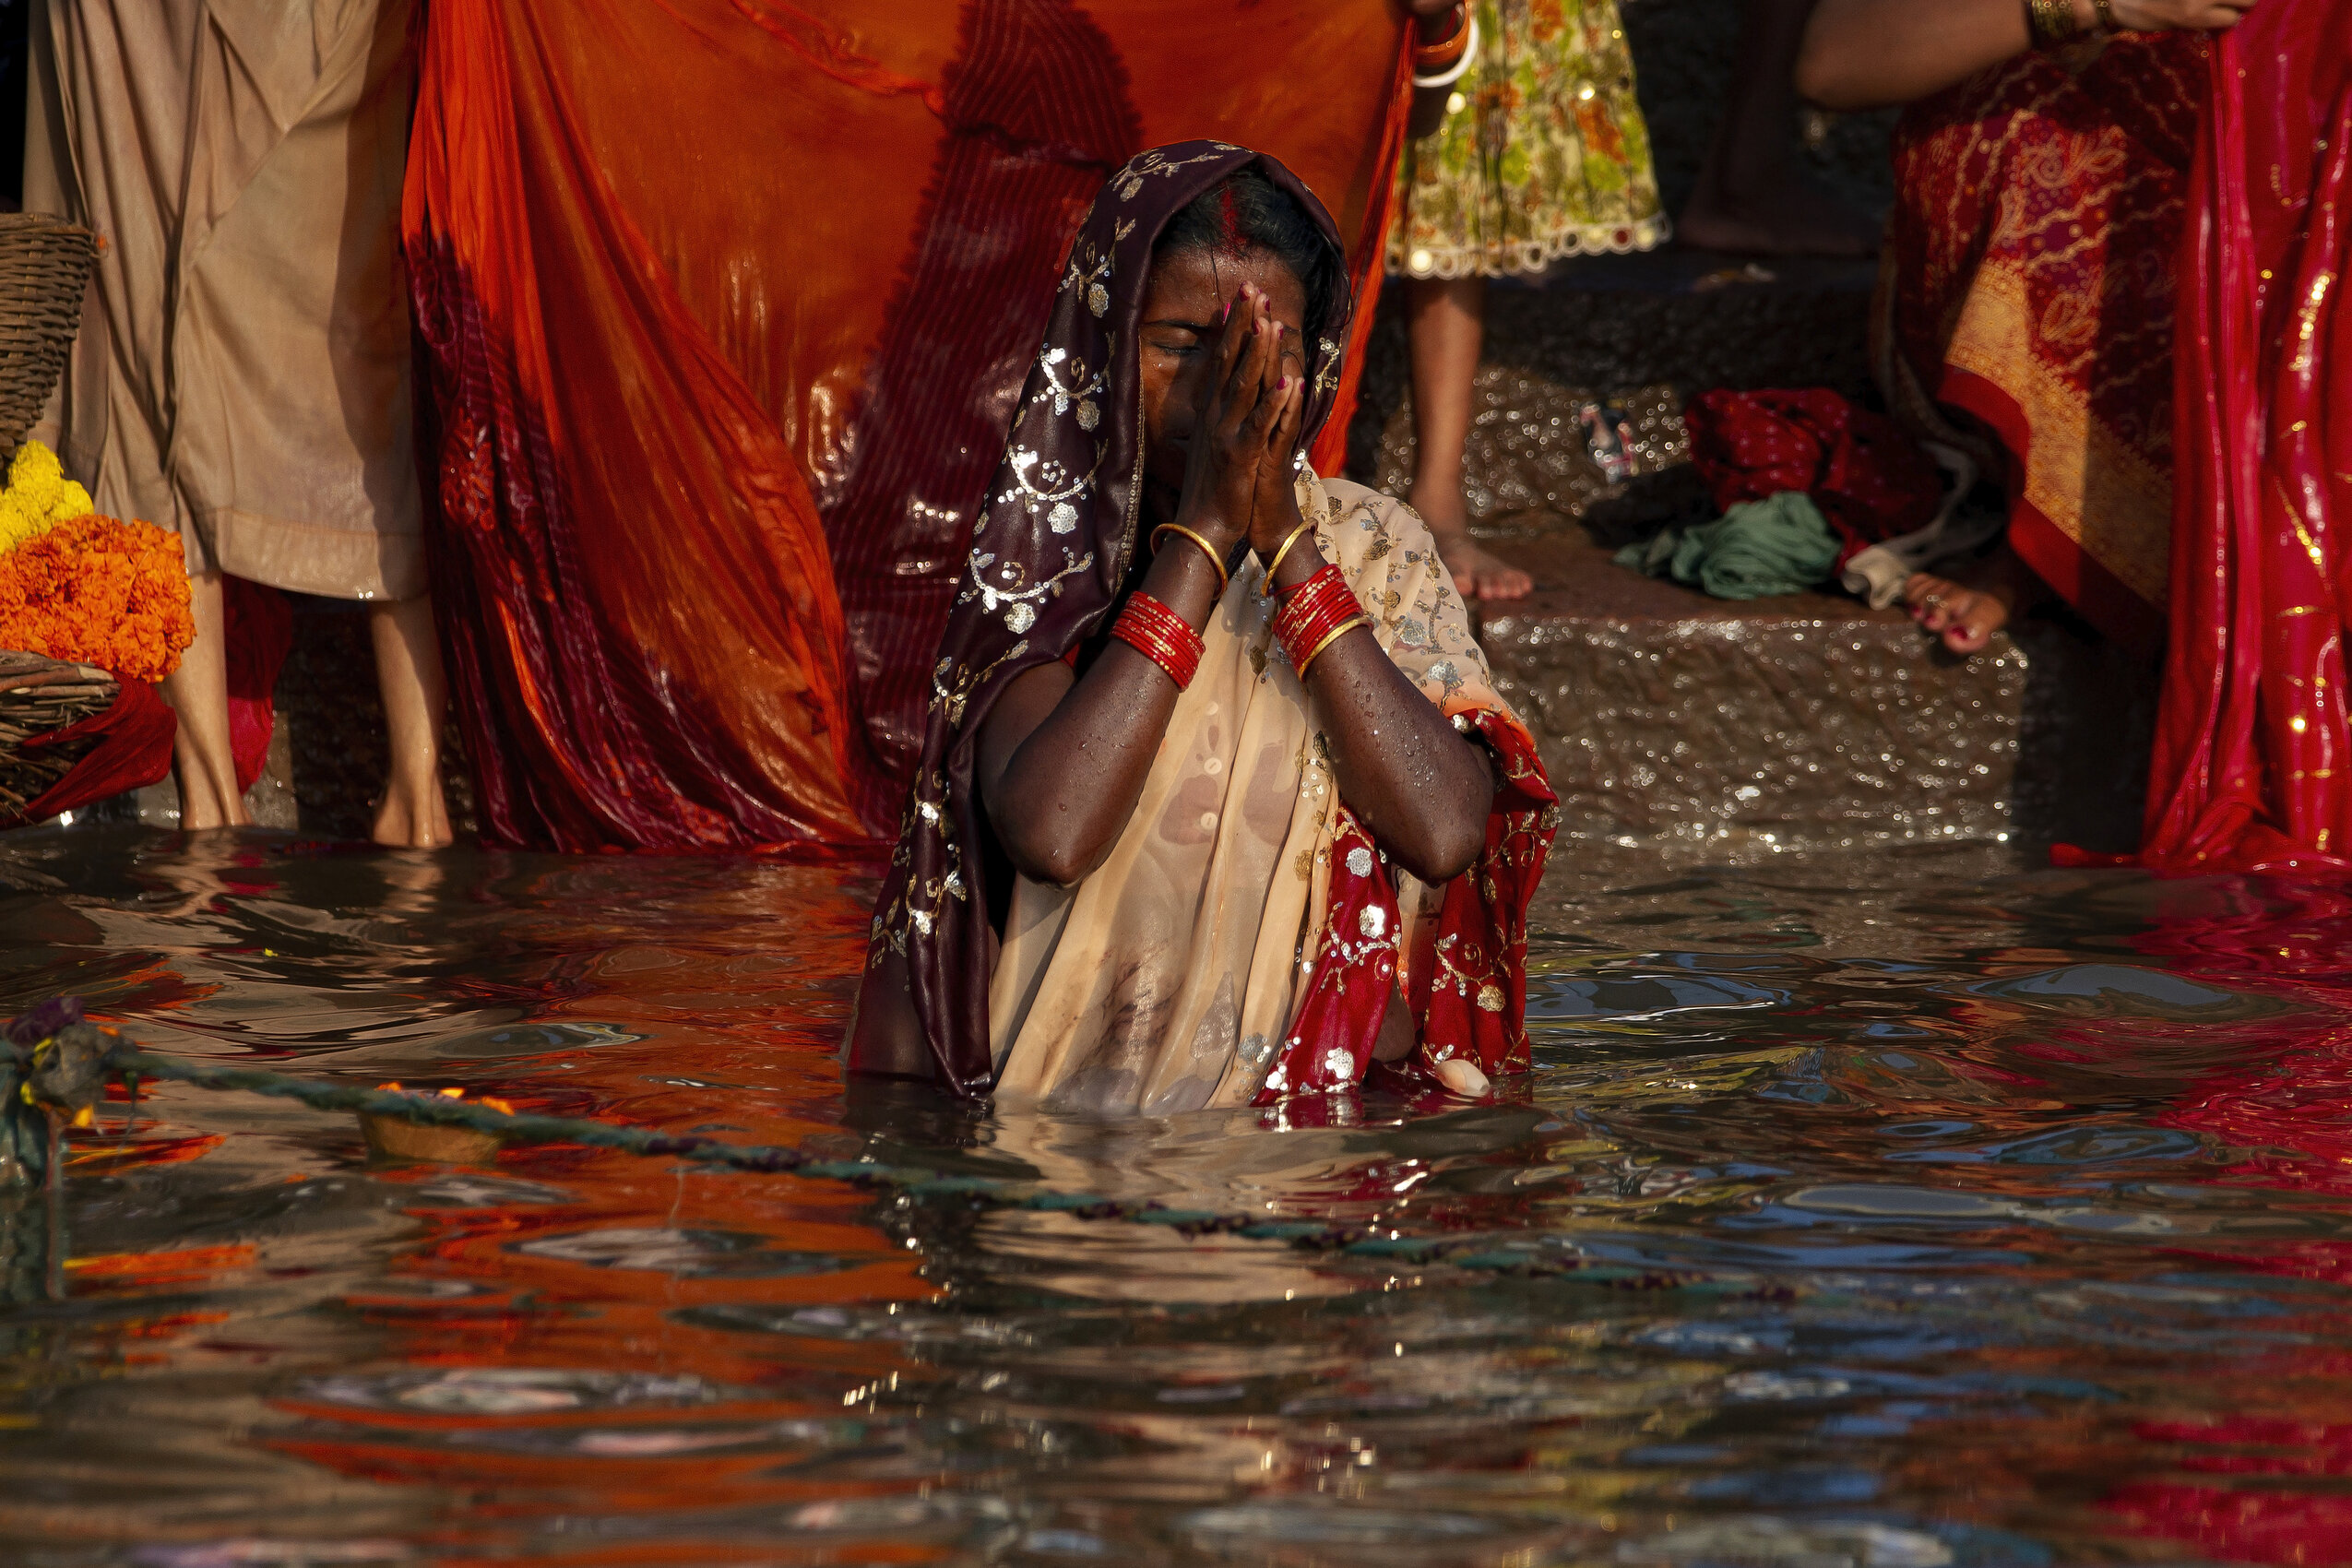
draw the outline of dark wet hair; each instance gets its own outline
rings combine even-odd
[[[1178,251],[1201,250],[1228,256],[1263,251],[1282,262],[1300,281],[1307,300],[1302,326],[1310,346],[1317,340],[1349,286],[1341,257],[1301,204],[1253,165],[1242,169],[1194,199],[1167,223],[1153,245],[1154,260]]]

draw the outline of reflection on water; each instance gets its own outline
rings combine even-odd
[[[1341,1255],[1053,1213],[979,1210],[567,1147],[513,1148],[484,1169],[370,1166],[354,1125],[287,1103],[169,1088],[77,1144],[58,1301],[42,1206],[0,1210],[0,1561],[178,1568],[516,1562],[598,1566],[955,1562],[1767,1565],[1793,1568],[2352,1561],[2352,901],[2324,888],[2016,869],[1971,849],[1671,875],[1632,855],[1559,867],[1538,914],[1535,1075],[1483,1106],[1348,1100],[1132,1123],[974,1114],[899,1090],[841,1091],[830,1064],[860,956],[867,885],[852,873],[739,861],[359,853],[269,836],[199,843],[131,830],[0,840],[0,1012],[72,990],[160,1048],[505,1096],[520,1106],[1267,1217],[1337,1218],[1396,1233],[1391,1256]]]

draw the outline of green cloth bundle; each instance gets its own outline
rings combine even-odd
[[[1616,564],[1699,588],[1716,598],[1745,600],[1791,593],[1829,580],[1835,568],[1842,543],[1811,499],[1803,492],[1785,491],[1763,500],[1735,505],[1720,518],[1695,525],[1670,524],[1647,540],[1624,546],[1613,558]]]

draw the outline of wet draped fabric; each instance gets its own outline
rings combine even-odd
[[[1154,239],[1185,203],[1255,160],[1338,240],[1319,201],[1279,162],[1227,143],[1195,141],[1144,153],[1104,186],[1074,242],[931,677],[934,693],[916,784],[875,911],[870,968],[906,968],[912,1001],[943,1083],[968,1096],[988,1093],[995,1077],[991,988],[997,962],[994,909],[1014,904],[1015,968],[1051,980],[1057,917],[1033,897],[1023,908],[986,827],[974,771],[978,732],[1014,677],[1098,639],[1126,587],[1138,547],[1142,444],[1136,335]],[[1241,679],[1244,627],[1218,621],[1221,664],[1180,711],[1124,846],[1139,862],[1155,817],[1183,795],[1182,771],[1195,766],[1216,799],[1175,807],[1192,883],[1169,888],[1173,902],[1135,917],[1151,926],[1154,1000],[1198,980],[1208,988],[1177,1047],[1186,1058],[1165,1075],[1156,1061],[1166,1029],[1147,1029],[1135,1062],[1112,1063],[1089,1091],[1106,1108],[1228,1099],[1227,1066],[1244,1047],[1243,1016],[1290,1033],[1258,1044],[1253,1094],[1325,1086],[1358,1076],[1395,989],[1399,905],[1372,847],[1301,754],[1312,718],[1277,711],[1298,692],[1271,688],[1264,649]],[[1443,1039],[1496,1071],[1526,1058],[1522,1021],[1525,895],[1516,870],[1540,871],[1551,797],[1515,722],[1489,733],[1519,791],[1499,796],[1488,842],[1501,873],[1455,878],[1436,905],[1456,937],[1431,936],[1462,972],[1443,993],[1466,1006]],[[1409,610],[1444,578],[1416,521],[1351,486],[1349,504],[1316,518],[1336,544],[1347,528],[1385,537],[1361,540],[1360,596],[1409,651],[1430,646],[1436,688],[1453,700],[1484,671],[1444,659],[1427,618]],[[1309,352],[1306,432],[1318,431],[1334,405],[1350,312],[1342,301]],[[1048,1038],[1090,1054],[1087,1005],[1057,992]],[[1324,930],[1279,911],[1302,912],[1298,849],[1333,907]],[[1061,1074],[1051,1061],[1005,1065],[1015,1091],[1050,1092]],[[1314,967],[1294,1010],[1288,978],[1275,979],[1267,948]],[[1027,982],[1007,981],[1007,1017],[1038,1006]],[[1208,934],[1178,936],[1187,905]]]
[[[2182,251],[2179,370],[2179,493],[2174,542],[2171,631],[2142,859],[2173,868],[2352,872],[2352,729],[2347,728],[2344,638],[2352,605],[2352,319],[2342,311],[2342,277],[2352,254],[2352,12],[2327,0],[2266,0],[2221,42],[2192,185],[2190,230]]]
[[[1884,243],[1872,344],[1878,377],[1894,412],[1918,435],[1968,452],[1988,473],[2005,472],[2011,497],[2010,541],[2025,562],[2107,634],[2152,651],[2163,631],[2170,510],[2173,273],[2191,148],[2207,78],[2209,44],[2199,33],[2127,34],[2060,54],[2032,50],[1908,108],[1898,125],[1894,149],[1897,197]]]
[[[1001,1101],[1041,1100],[1063,1111],[1158,1115],[1360,1082],[1402,956],[1423,936],[1424,967],[1435,966],[1431,915],[1417,889],[1381,898],[1372,885],[1386,879],[1372,841],[1340,803],[1317,713],[1272,633],[1273,600],[1260,592],[1263,573],[1253,563],[1236,573],[1206,630],[1200,671],[1178,701],[1136,810],[1102,864],[1074,888],[1056,888],[1016,876],[991,995],[992,1052]],[[1317,520],[1317,545],[1346,575],[1391,659],[1448,714],[1508,716],[1425,526],[1402,504],[1348,481],[1301,477],[1301,515]],[[1355,971],[1347,983],[1362,992],[1345,1028],[1295,1030],[1292,1025],[1326,947]],[[1483,1065],[1500,1072],[1506,1051]]]
[[[93,227],[104,239],[80,333],[49,417],[35,432],[89,488],[100,513],[177,529],[192,570],[210,566],[269,586],[340,598],[406,600],[424,589],[421,502],[410,405],[410,327],[397,239],[412,75],[409,0],[49,0],[33,15],[26,204]]]
[[[1400,122],[1403,18],[1388,0],[1261,0],[1228,7],[1167,0],[1085,8],[1067,0],[583,0],[559,7],[486,0],[430,12],[406,225],[443,424],[434,442],[446,543],[436,567],[458,697],[493,839],[577,849],[837,843],[886,831],[913,764],[946,606],[1075,221],[1105,177],[1146,144],[1212,129],[1276,148],[1340,202],[1346,232],[1378,224]]]

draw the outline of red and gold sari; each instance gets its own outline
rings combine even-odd
[[[2151,651],[2163,634],[2170,508],[2173,272],[2190,157],[2211,48],[2200,34],[2126,35],[2066,54],[2027,53],[1914,105],[1903,115],[1895,147],[1897,199],[1885,243],[1872,349],[1882,387],[1913,434],[1967,449],[2009,481],[2011,545],[2041,576],[2109,636]]]

